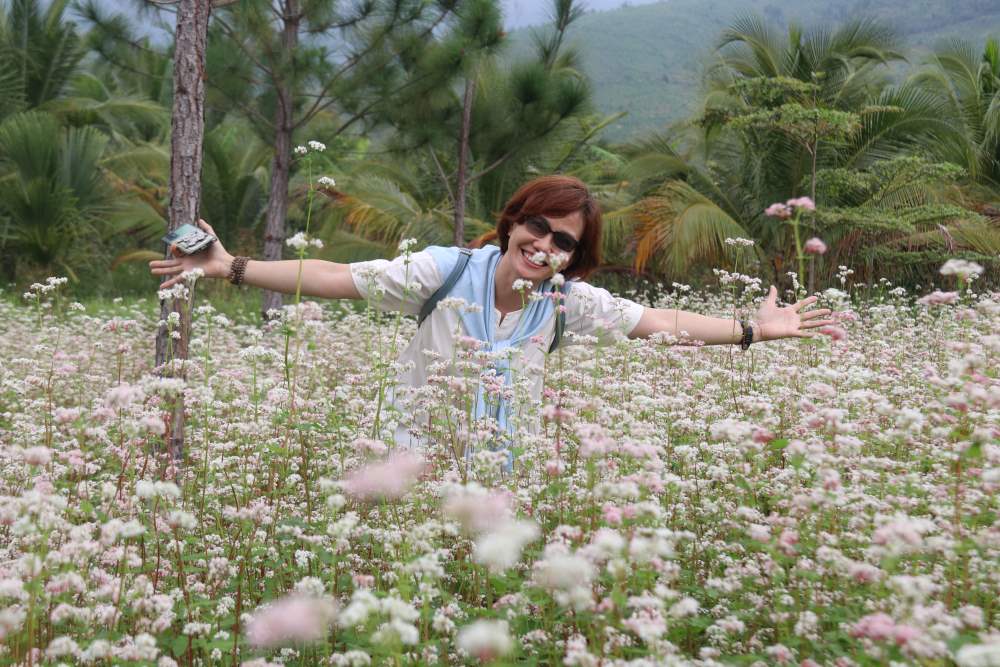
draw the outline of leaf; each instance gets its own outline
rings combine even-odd
[[[782,451],[788,447],[789,441],[787,438],[777,438],[772,440],[768,444],[768,449],[773,452],[778,452]]]

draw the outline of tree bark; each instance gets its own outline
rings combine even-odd
[[[276,93],[274,153],[272,158],[270,188],[266,218],[264,246],[264,261],[275,261],[282,259],[288,205],[291,156],[292,148],[292,133],[294,125],[293,93],[292,84],[286,79],[291,74],[286,71],[277,71],[275,77],[277,81]],[[301,17],[297,0],[286,0],[283,5],[283,21],[282,44],[286,57],[290,59],[298,44]],[[269,310],[282,308],[283,298],[281,293],[264,290],[261,309],[262,318],[267,319]]]
[[[196,224],[200,201],[205,89],[205,61],[207,30],[212,0],[178,0],[177,11],[171,139],[171,169],[169,189],[169,211],[168,232],[184,224]],[[169,375],[179,372],[175,363],[167,368],[168,354],[174,360],[187,360],[190,329],[190,304],[175,300],[160,302],[160,319],[165,322],[172,311],[180,314],[179,339],[170,339],[165,323],[158,328],[156,340],[156,364],[162,374]],[[169,453],[176,460],[183,458],[184,440],[184,407],[182,396],[175,401],[166,436]]]
[[[465,245],[464,234],[465,206],[468,181],[467,177],[469,149],[469,141],[472,107],[476,82],[474,76],[466,78],[463,100],[463,109],[458,141],[458,159],[454,208],[454,233],[453,242],[455,246],[461,247]]]

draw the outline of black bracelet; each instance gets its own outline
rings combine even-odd
[[[740,324],[742,328],[742,335],[740,344],[743,351],[747,350],[753,342],[753,329],[751,324],[746,320],[741,320]]]
[[[240,285],[243,281],[246,266],[250,258],[243,256],[237,256],[232,261],[228,276],[228,281],[235,285]]]

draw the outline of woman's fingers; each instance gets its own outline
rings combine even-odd
[[[805,319],[811,319],[817,317],[822,317],[830,314],[832,312],[828,309],[816,309],[818,310],[807,311],[800,313],[800,317],[804,320]]]
[[[806,298],[795,303],[792,307],[797,311],[817,301],[818,297],[814,296],[810,296]]]
[[[184,267],[181,265],[175,265],[177,266],[157,267],[151,268],[151,273],[155,275],[169,275],[176,274],[180,273],[184,271]]]

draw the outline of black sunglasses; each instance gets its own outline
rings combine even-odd
[[[559,231],[553,231],[550,226],[548,221],[542,216],[531,216],[521,221],[530,233],[537,238],[542,238],[551,233],[555,247],[564,252],[571,253],[578,247],[579,241],[571,235],[567,233]]]

